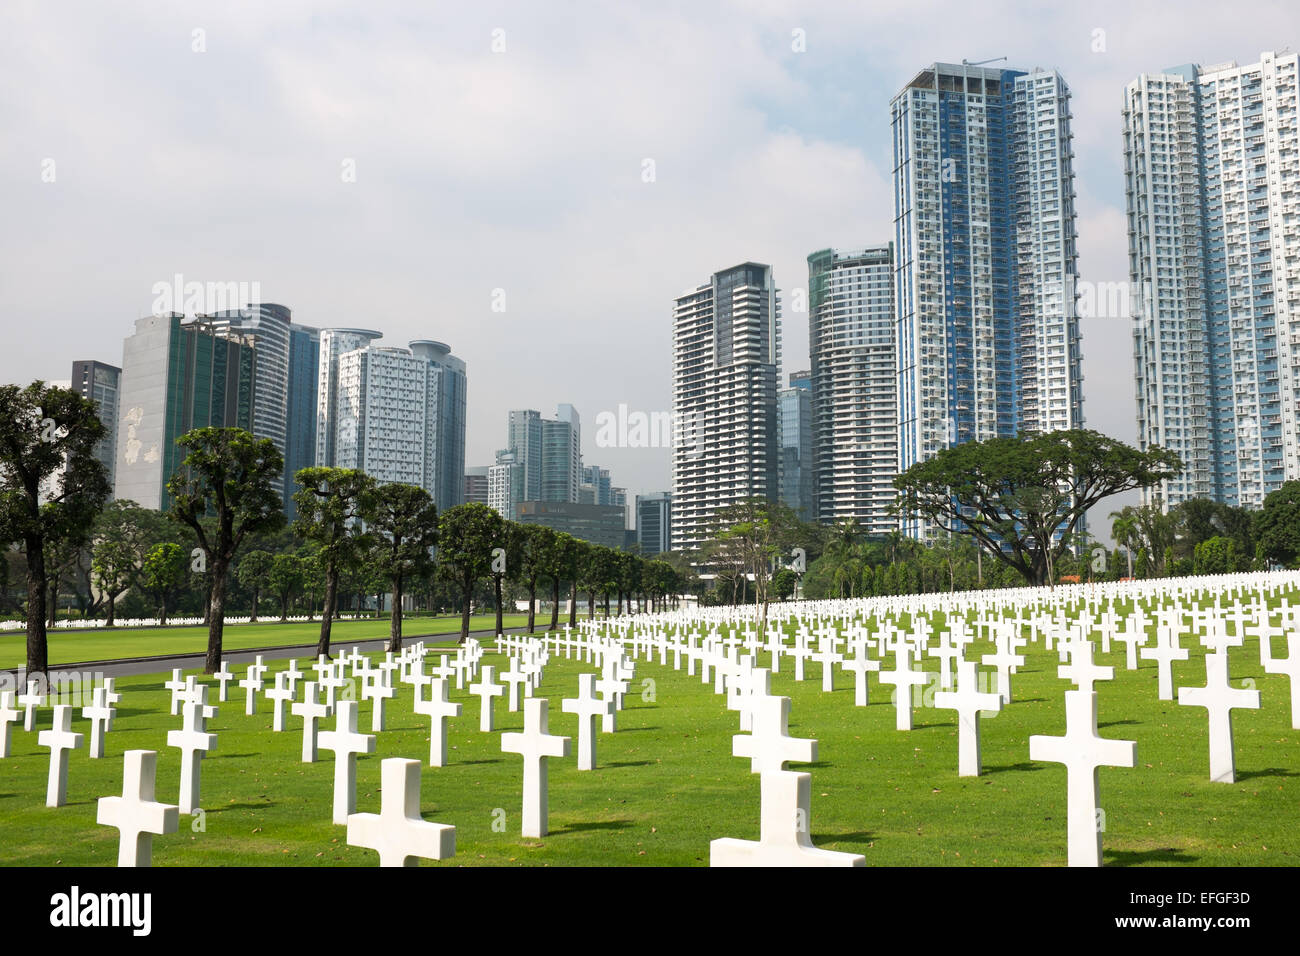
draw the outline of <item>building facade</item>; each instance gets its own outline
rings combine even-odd
[[[812,457],[814,516],[824,525],[854,518],[869,534],[884,534],[896,529],[898,520],[889,513],[895,497],[892,481],[898,473],[898,386],[894,291],[894,256],[891,242],[854,250],[822,250],[809,256],[809,331],[812,389]]]
[[[1125,167],[1139,441],[1141,449],[1157,445],[1180,455],[1185,472],[1144,493],[1144,501],[1168,507],[1193,498],[1209,498],[1236,506],[1258,509],[1269,492],[1300,476],[1296,407],[1300,401],[1300,225],[1300,79],[1297,54],[1262,53],[1259,62],[1243,67],[1231,62],[1205,68],[1189,65],[1139,77],[1126,87],[1124,110]]]
[[[382,337],[382,333],[371,330],[349,328],[321,329],[319,333],[316,405],[316,446],[314,459],[316,467],[334,467],[336,460],[336,428],[338,420],[338,371],[339,359],[343,354],[368,347],[373,341]]]
[[[708,540],[719,510],[755,496],[776,500],[779,494],[779,442],[776,403],[780,307],[770,265],[747,262],[714,274],[708,282],[675,298],[673,313],[673,405],[676,440],[673,451],[672,550],[695,550]]]
[[[70,388],[82,397],[93,402],[98,416],[105,429],[103,437],[95,444],[94,455],[105,467],[110,489],[114,486],[116,462],[116,439],[119,415],[119,401],[121,368],[90,360],[73,361]]]
[[[571,502],[527,501],[518,503],[515,521],[525,524],[539,524],[570,535],[575,538],[609,548],[622,550],[626,542],[624,509],[613,506],[590,505]]]
[[[316,447],[317,391],[319,372],[320,330],[295,324],[290,326],[290,345],[288,370],[284,494],[286,515],[292,520],[296,515],[296,507],[293,496],[298,489],[294,477],[300,469],[314,466]]]
[[[642,555],[647,556],[659,554],[671,550],[671,507],[672,497],[669,491],[636,496],[635,503],[636,517],[635,522],[636,540]]]
[[[490,466],[475,466],[466,468],[463,495],[464,503],[480,503],[485,505],[489,504],[489,472]]]
[[[803,521],[812,520],[814,513],[814,484],[811,373],[806,370],[790,374],[790,386],[778,391],[778,425],[780,452],[780,499]]]

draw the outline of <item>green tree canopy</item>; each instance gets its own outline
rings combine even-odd
[[[408,484],[390,483],[379,487],[375,493],[367,521],[376,538],[375,568],[390,585],[392,605],[388,651],[399,652],[402,642],[402,600],[406,582],[426,577],[434,566],[433,550],[438,542],[438,511],[432,497],[425,489]]]

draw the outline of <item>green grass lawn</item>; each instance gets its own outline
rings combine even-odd
[[[161,628],[125,628],[84,632],[52,630],[48,633],[49,661],[51,667],[80,662],[112,660],[135,657],[204,652],[207,646],[207,626],[185,626]],[[320,624],[318,620],[310,622],[278,622],[268,619],[255,624],[226,624],[223,635],[223,649],[234,650],[271,646],[316,643],[319,638]],[[351,641],[385,637],[389,634],[389,620],[375,619],[334,621],[330,643],[344,645]],[[426,634],[454,634],[459,632],[461,619],[457,617],[420,617],[404,618],[403,634],[413,639]],[[26,662],[26,635],[23,630],[0,635],[0,668],[22,667]],[[471,631],[495,628],[495,614],[471,616]],[[502,619],[505,627],[527,626],[527,614],[505,614]],[[537,618],[542,629],[550,622],[548,616]]]
[[[479,699],[453,690],[464,712],[449,724],[449,766],[422,770],[424,819],[457,826],[457,856],[439,865],[706,865],[712,838],[758,838],[760,785],[747,760],[730,756],[737,718],[701,679],[660,665],[641,660],[615,735],[599,735],[597,771],[578,772],[575,758],[550,760],[550,835],[537,840],[520,837],[521,757],[501,752],[499,731],[522,729],[522,717],[497,700],[497,733],[478,732]],[[812,773],[811,836],[822,847],[864,854],[870,865],[1063,865],[1066,861],[1066,776],[1062,765],[1029,762],[1028,735],[1064,733],[1063,681],[1056,676],[1057,655],[1031,643],[1007,709],[982,723],[984,776],[958,778],[956,712],[919,707],[913,732],[896,732],[889,690],[872,680],[870,706],[854,707],[851,675],[837,675],[834,694],[820,692],[820,664],[809,663],[804,683],[795,683],[787,661],[772,681],[773,693],[792,697],[791,734],[821,741]],[[1157,700],[1155,663],[1127,672],[1122,643],[1097,661],[1116,665],[1116,680],[1098,685],[1101,734],[1138,741],[1138,767],[1099,771],[1106,865],[1294,865],[1300,862],[1300,830],[1295,824],[1300,791],[1300,732],[1291,729],[1287,678],[1263,674],[1254,640],[1231,652],[1232,682],[1253,681],[1264,697],[1262,710],[1234,712],[1238,782],[1230,785],[1209,782],[1206,711]],[[375,865],[377,854],[345,845],[345,828],[331,824],[333,754],[324,750],[317,764],[300,764],[301,721],[290,716],[286,733],[274,734],[266,701],[257,717],[244,717],[243,692],[231,684],[231,698],[210,725],[220,743],[203,767],[204,831],[182,816],[180,833],[154,839],[154,865]],[[70,757],[69,806],[44,808],[48,752],[16,724],[11,759],[0,760],[0,862],[12,865],[113,864],[118,832],[95,824],[95,798],[120,792],[123,750],[158,749],[158,795],[176,800],[180,753],[165,746],[165,730],[178,727],[159,676],[121,679],[122,701],[104,760],[91,761],[84,746]],[[404,684],[373,755],[358,758],[358,811],[378,812],[381,759],[396,756],[428,760],[429,721],[410,712],[410,687]],[[577,736],[577,717],[560,712],[559,700],[575,695],[584,664],[553,657],[539,693],[551,699],[550,732]],[[1203,652],[1197,644],[1188,662],[1174,664],[1175,686],[1204,684]],[[993,651],[990,641],[972,644],[968,657]],[[360,728],[369,732],[369,702],[360,705]],[[646,678],[653,679],[653,701],[641,696]],[[38,726],[49,727],[52,712],[44,709]],[[501,808],[506,832],[492,829]],[[73,729],[88,734],[88,722],[77,718]],[[503,663],[489,652],[483,663]]]

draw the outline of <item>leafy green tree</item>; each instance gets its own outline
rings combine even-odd
[[[462,597],[462,617],[459,643],[463,643],[469,635],[471,603],[476,585],[492,572],[493,548],[497,547],[504,519],[494,510],[478,501],[452,507],[442,512],[439,518],[439,540],[438,561],[446,576],[457,584]]]
[[[280,600],[281,610],[280,621],[286,621],[288,616],[289,603],[295,591],[301,589],[303,582],[303,567],[301,558],[291,553],[280,553],[273,556],[266,578],[267,585]]]
[[[305,547],[299,549],[297,556],[300,562],[301,584],[307,599],[307,615],[308,621],[314,620],[316,598],[324,593],[326,576],[319,547],[310,543]]]
[[[784,601],[788,600],[793,596],[797,582],[797,575],[791,570],[784,568],[777,571],[772,577],[772,592],[778,600]]]
[[[1236,550],[1236,543],[1230,538],[1216,536],[1198,543],[1195,547],[1193,559],[1193,574],[1215,574],[1232,572],[1238,570],[1239,556]]]
[[[48,654],[46,620],[47,575],[46,550],[62,544],[81,546],[88,543],[95,519],[110,493],[105,468],[93,453],[105,430],[92,403],[68,389],[37,381],[24,388],[14,385],[0,386],[0,481],[0,543],[20,542],[26,555],[27,585],[26,674],[47,674]]]
[[[555,552],[558,540],[558,532],[543,525],[528,524],[520,525],[519,540],[519,552],[517,564],[519,579],[527,589],[529,602],[528,619],[528,634],[534,634],[538,583],[540,579],[551,575],[555,565]],[[558,605],[558,576],[554,580],[554,599]],[[553,620],[558,611],[557,607],[553,612]]]
[[[433,550],[438,542],[438,511],[432,497],[425,489],[408,484],[392,483],[381,486],[376,492],[372,508],[367,520],[377,539],[375,568],[391,586],[390,636],[387,651],[398,652],[402,645],[402,601],[406,583],[430,575],[434,565]]]
[[[282,455],[270,439],[258,439],[242,428],[194,428],[176,440],[177,445],[187,452],[179,472],[168,481],[167,490],[172,499],[170,517],[193,531],[204,554],[210,585],[208,604],[208,643],[204,672],[212,674],[220,668],[229,566],[248,535],[283,528],[285,521],[280,493],[284,466]]]
[[[759,639],[765,634],[770,596],[770,579],[773,567],[785,554],[792,545],[798,522],[792,510],[784,504],[754,497],[720,510],[717,515],[719,528],[715,536],[720,545],[729,546],[742,577],[752,578],[755,590],[755,607]]]
[[[129,500],[120,499],[109,503],[95,520],[92,532],[92,573],[95,586],[104,595],[107,627],[114,627],[117,598],[135,583],[140,573],[149,543],[149,530],[146,510]]]
[[[1041,585],[1053,580],[1053,566],[1068,546],[1071,535],[1088,510],[1101,499],[1128,490],[1150,486],[1180,473],[1183,465],[1176,455],[1154,446],[1145,453],[1094,431],[1079,429],[1018,437],[966,442],[942,450],[932,458],[914,465],[893,481],[899,492],[898,514],[923,519],[950,533],[972,537],[989,555],[1020,573],[1027,583]]]
[[[495,615],[495,629],[498,636],[503,635],[503,585],[506,580],[518,580],[521,572],[520,564],[523,541],[523,525],[503,519],[497,527],[493,547],[494,559],[490,568],[490,576],[493,582]]]
[[[332,622],[336,615],[340,574],[343,570],[352,568],[371,545],[371,538],[362,524],[363,517],[372,511],[376,482],[359,469],[301,468],[294,478],[300,487],[294,496],[297,512],[294,528],[296,535],[318,545],[317,557],[324,580],[324,603],[317,654],[329,656]]]
[[[1300,481],[1288,481],[1265,497],[1261,510],[1254,517],[1252,530],[1264,556],[1285,566],[1293,566],[1300,557]]]
[[[183,549],[175,543],[165,542],[153,546],[145,556],[141,578],[143,587],[157,603],[159,621],[162,626],[166,626],[169,606],[186,583],[189,571],[189,563]]]
[[[258,605],[262,587],[267,580],[274,558],[271,553],[261,550],[255,550],[247,553],[239,563],[236,576],[240,584],[252,591],[252,596],[250,622],[257,622]]]

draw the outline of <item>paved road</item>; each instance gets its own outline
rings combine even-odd
[[[206,660],[205,652],[136,658],[51,665],[49,673],[70,672],[91,672],[102,677],[122,677],[166,672],[174,668],[189,670],[201,668]],[[223,653],[223,658],[231,664],[253,662],[258,655],[269,661],[308,657],[314,657],[317,642],[308,644],[286,645],[235,650]],[[364,651],[382,651],[388,640],[387,636],[373,639],[332,641],[331,646],[336,653],[356,647]],[[455,643],[459,633],[426,634],[405,634],[403,638],[404,646],[424,640],[426,644]],[[12,675],[16,686],[22,687],[25,682],[25,667],[14,669],[0,670],[0,677]],[[470,631],[472,637],[492,639],[495,635],[495,629]],[[526,627],[504,628],[506,633],[526,633]],[[544,626],[538,633],[546,633]]]

